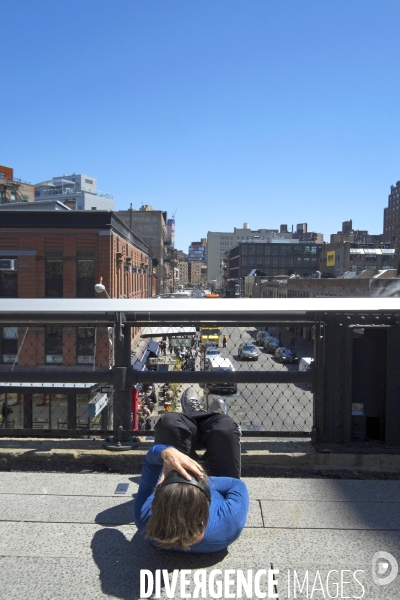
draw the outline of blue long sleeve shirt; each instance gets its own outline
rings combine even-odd
[[[209,477],[209,484],[211,495],[211,501],[209,509],[209,518],[203,539],[184,552],[209,553],[224,549],[238,538],[246,522],[249,504],[248,492],[245,484],[241,480],[228,477]],[[151,508],[154,497],[154,491],[162,472],[163,462],[161,458],[161,452],[169,446],[159,444],[153,446],[148,452],[145,458],[138,492],[134,505],[134,520],[139,532],[143,534],[146,525],[151,515]],[[177,548],[171,549],[177,551],[183,551]],[[149,543],[154,543],[148,538]]]

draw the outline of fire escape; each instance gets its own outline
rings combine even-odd
[[[2,204],[20,202],[27,202],[28,200],[20,191],[20,187],[22,182],[18,179],[14,179],[0,178],[0,203]]]

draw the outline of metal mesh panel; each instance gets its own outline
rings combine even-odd
[[[240,425],[243,432],[253,431],[284,433],[310,433],[312,426],[312,394],[307,384],[230,383],[224,380],[224,375],[232,368],[236,372],[244,373],[265,371],[298,372],[299,360],[304,356],[313,357],[313,340],[304,339],[303,335],[311,337],[311,331],[299,332],[285,328],[269,327],[265,341],[259,336],[259,330],[253,327],[227,327],[219,329],[218,334],[219,339],[214,346],[202,336],[203,329],[197,332],[195,343],[189,335],[185,338],[166,337],[165,352],[162,337],[158,337],[155,330],[153,339],[161,341],[161,357],[147,360],[149,384],[152,382],[152,370],[163,370],[170,374],[180,370],[189,371],[220,373],[221,380],[193,385],[205,410],[215,398],[222,397],[228,405],[229,414]],[[140,407],[139,411],[141,430],[146,423],[152,429],[158,418],[167,410],[181,410],[180,398],[183,392],[190,384],[172,382],[152,385],[144,390],[139,386]],[[270,343],[274,338],[277,342],[278,353],[273,348],[274,344]],[[152,391],[153,401],[148,396],[148,389]],[[225,335],[226,343],[222,343]],[[287,348],[288,352],[281,351]],[[176,344],[176,338],[180,343]]]
[[[1,390],[0,398],[1,428],[10,431],[52,432],[57,435],[113,430],[122,423],[125,430],[152,432],[157,421],[167,410],[182,410],[181,397],[186,387],[193,386],[205,411],[216,397],[223,398],[228,406],[228,414],[239,424],[244,434],[310,434],[312,428],[313,398],[307,384],[290,381],[290,375],[298,373],[300,358],[313,356],[313,328],[292,328],[280,326],[219,326],[192,324],[174,327],[132,328],[104,327],[70,323],[66,325],[57,323],[27,327],[9,324],[2,329],[2,362],[0,372]],[[288,382],[256,382],[250,378],[254,374],[282,373]],[[5,354],[11,333],[15,347],[13,355]],[[122,344],[127,348],[128,360],[121,350]],[[134,384],[126,384],[126,371]],[[138,390],[138,405],[134,402]]]

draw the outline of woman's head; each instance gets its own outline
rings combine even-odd
[[[177,471],[171,471],[161,485],[157,486],[152,506],[152,514],[146,526],[146,535],[157,543],[158,547],[168,549],[174,546],[184,549],[188,548],[199,540],[204,533],[207,524],[209,513],[209,501],[206,494],[200,487],[182,482],[168,483],[171,479],[182,479]],[[206,479],[198,479],[189,472],[190,476],[208,491]]]

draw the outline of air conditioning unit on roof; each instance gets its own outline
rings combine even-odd
[[[0,259],[0,271],[16,271],[17,269],[17,260],[15,259],[6,259],[2,258],[4,259]]]

